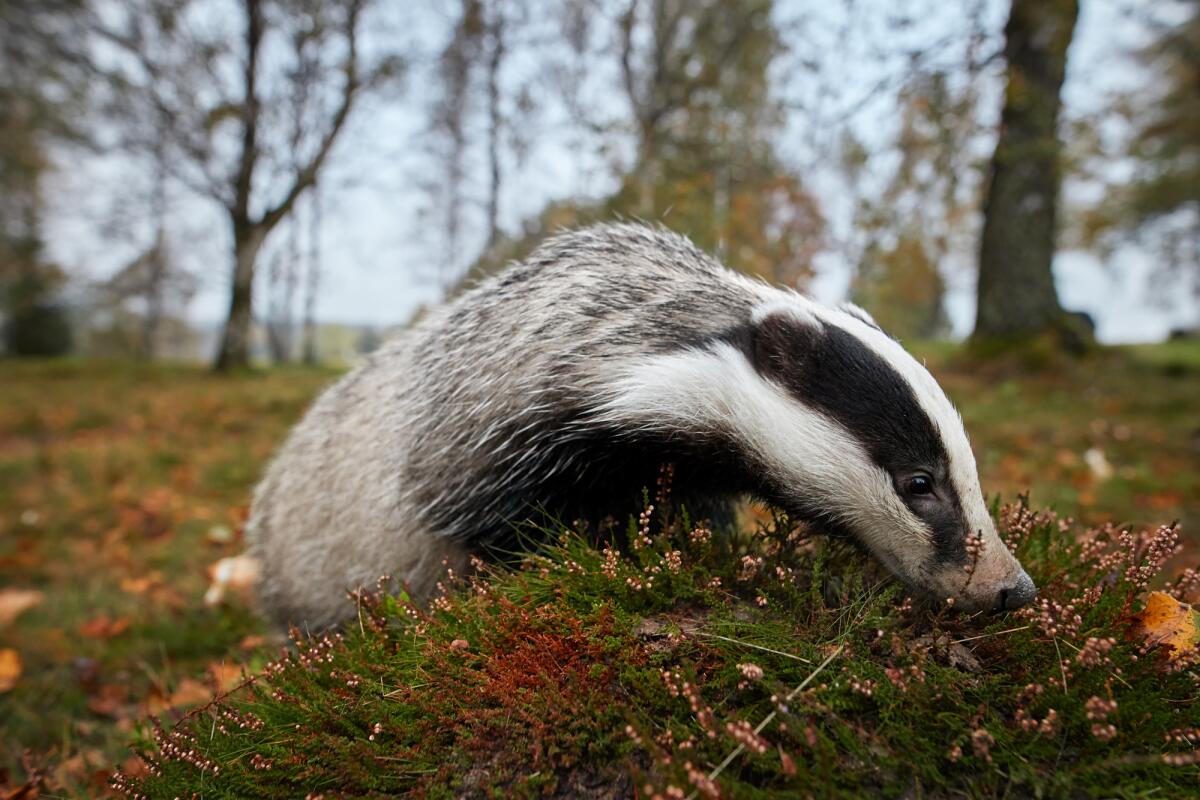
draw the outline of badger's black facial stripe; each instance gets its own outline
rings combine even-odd
[[[920,470],[933,477],[933,495],[913,497],[897,485],[896,490],[911,510],[931,528],[939,560],[953,562],[965,559],[965,521],[959,497],[949,478],[949,457],[936,429],[902,376],[861,340],[836,325],[809,325],[784,314],[769,314],[750,331],[749,355],[758,372],[784,386],[798,400],[835,420],[861,442],[875,463],[896,480]]]

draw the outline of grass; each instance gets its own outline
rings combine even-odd
[[[248,492],[260,468],[317,390],[335,377],[331,371],[283,370],[221,378],[190,367],[109,363],[0,363],[0,587],[40,589],[45,599],[0,630],[0,648],[18,651],[24,671],[9,692],[0,693],[0,769],[20,786],[30,769],[43,770],[50,792],[81,797],[102,791],[115,764],[137,770],[128,746],[141,721],[153,711],[170,723],[206,691],[237,680],[233,664],[261,665],[271,652],[261,644],[268,631],[239,597],[207,608],[202,602],[209,564],[238,552]],[[1194,407],[1200,389],[1200,349],[1195,343],[1119,349],[1085,362],[1031,374],[1007,364],[985,368],[963,362],[955,350],[929,348],[925,355],[948,392],[960,405],[980,458],[980,472],[988,491],[1011,497],[1028,489],[1036,505],[1052,505],[1090,525],[1110,520],[1140,524],[1182,519],[1184,542],[1193,555],[1200,520],[1200,433]],[[653,657],[655,640],[629,637],[647,619],[669,626],[700,612],[705,632],[745,641],[740,615],[755,612],[740,594],[704,598],[693,610],[665,597],[654,608],[624,608],[618,601],[591,600],[597,615],[607,601],[610,652],[576,640],[569,648],[588,655],[583,673],[616,669],[621,685],[655,678],[641,672],[620,679],[624,661],[647,649]],[[776,617],[755,622],[753,642],[817,662],[837,639],[828,626],[802,633]],[[753,652],[782,685],[804,678],[803,663],[713,638],[687,644],[705,656],[696,663],[706,669]],[[566,748],[577,761],[593,763],[571,747],[594,748],[667,782],[649,747],[640,756],[617,724],[618,738],[593,741],[595,729]],[[760,708],[725,704],[727,685],[705,671],[706,700],[722,713]],[[411,784],[446,767],[427,752],[405,767]],[[546,777],[528,778],[561,787],[563,780],[600,780],[558,765]],[[1088,450],[1102,451],[1114,474],[1102,479],[1086,464]],[[889,706],[897,724],[929,725],[900,707]],[[591,639],[600,620],[582,615],[586,639]],[[842,742],[846,732],[834,726],[818,735]],[[483,727],[472,741],[488,743],[496,731]],[[607,694],[585,702],[618,708]],[[475,772],[482,788],[496,771]],[[797,770],[819,768],[792,755]],[[374,646],[399,648],[399,640],[381,639]],[[879,661],[861,653],[863,669]]]
[[[40,590],[45,599],[0,632],[0,646],[18,651],[24,670],[12,690],[0,696],[0,767],[17,782],[26,771],[21,762],[26,748],[49,771],[57,791],[82,797],[104,787],[93,778],[127,757],[132,724],[176,695],[182,682],[221,672],[221,663],[241,658],[239,643],[260,637],[264,626],[243,602],[209,609],[202,602],[209,564],[243,549],[238,535],[256,472],[331,372],[287,371],[220,379],[194,368],[126,363],[4,363],[0,383],[0,587]]]

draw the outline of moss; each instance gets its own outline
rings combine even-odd
[[[1001,530],[1042,587],[1039,607],[1007,617],[971,619],[916,604],[849,547],[811,538],[778,514],[753,533],[709,536],[669,513],[657,515],[627,554],[598,548],[567,530],[515,571],[496,570],[462,580],[426,612],[382,592],[359,597],[357,618],[341,633],[309,638],[294,632],[294,645],[241,689],[191,713],[172,729],[148,724],[140,741],[149,770],[137,778],[119,773],[114,784],[131,795],[223,797],[515,796],[672,797],[715,791],[731,797],[862,796],[1165,796],[1194,792],[1200,777],[1195,739],[1171,740],[1171,732],[1197,726],[1195,671],[1128,636],[1126,626],[1159,562],[1148,543],[1170,541],[1169,529],[1136,536],[1109,529],[1077,532],[1050,513],[1034,513],[1022,503],[999,510]],[[1095,717],[1095,698],[1118,702],[1105,719]],[[1115,725],[1115,738],[1095,735],[1093,725]]]

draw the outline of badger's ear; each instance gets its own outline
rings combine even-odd
[[[766,304],[755,309],[751,319],[751,339],[750,356],[756,369],[760,374],[786,384],[801,372],[823,330],[823,324],[810,309],[798,303],[781,303]]]
[[[878,330],[882,331],[881,327],[867,311],[861,307],[851,302],[844,302],[838,306],[839,310],[857,319],[865,324]]]
[[[854,303],[846,302],[838,306],[838,309],[894,340],[899,341],[897,338],[887,331],[865,310]]]

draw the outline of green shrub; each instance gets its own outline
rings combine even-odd
[[[66,311],[57,305],[37,304],[26,308],[13,312],[5,327],[6,348],[12,355],[23,356],[56,357],[66,355],[71,351],[73,340],[69,317]]]

